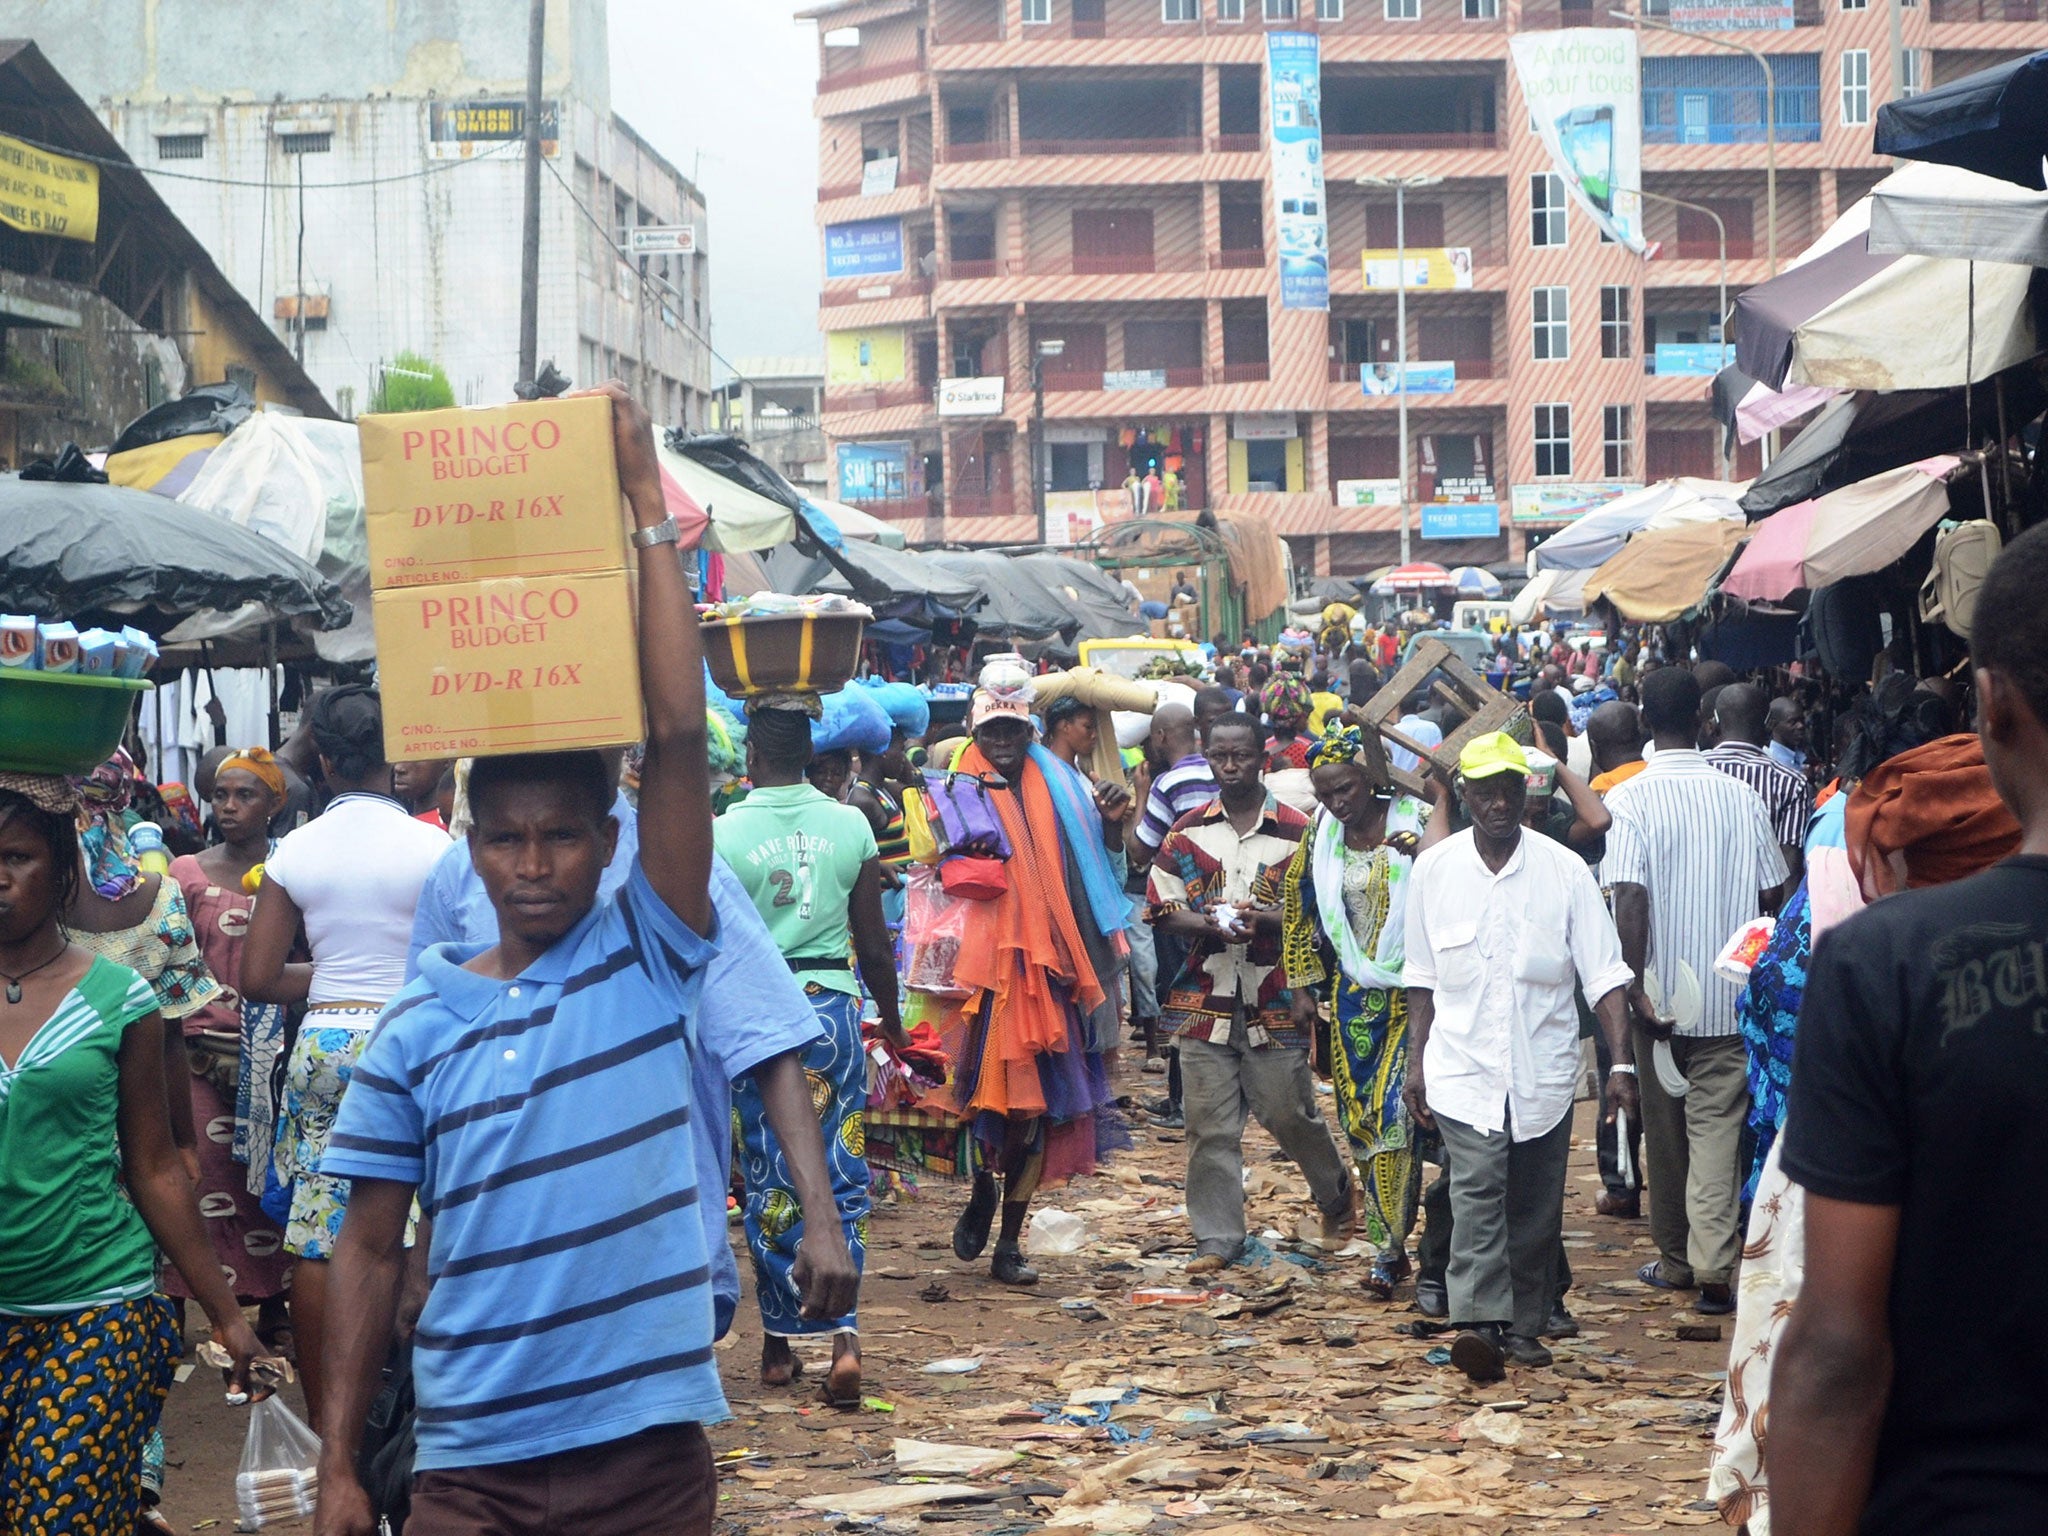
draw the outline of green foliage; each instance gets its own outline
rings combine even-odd
[[[17,394],[40,397],[63,397],[69,395],[61,375],[53,366],[21,353],[9,351],[0,363],[0,384]]]
[[[371,408],[374,413],[397,413],[453,407],[456,403],[452,387],[441,366],[418,354],[402,351],[383,371]]]

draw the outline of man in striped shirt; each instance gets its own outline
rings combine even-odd
[[[1644,1071],[1640,1085],[1651,1198],[1651,1228],[1661,1256],[1638,1271],[1645,1283],[1664,1289],[1700,1289],[1699,1312],[1719,1315],[1734,1310],[1728,1283],[1738,1249],[1739,1143],[1748,1108],[1747,1059],[1737,1016],[1738,986],[1714,973],[1713,961],[1736,928],[1775,904],[1787,872],[1778,839],[1757,793],[1711,766],[1696,747],[1701,691],[1693,674],[1673,666],[1648,675],[1642,684],[1642,713],[1657,748],[1644,770],[1607,793],[1612,822],[1600,878],[1610,888],[1625,958],[1638,979],[1630,990],[1639,1062],[1666,1050],[1689,1086],[1682,1098],[1663,1091],[1655,1071]],[[1665,1009],[1653,1008],[1642,980],[1652,970],[1660,980]],[[1696,984],[1700,1001],[1698,1016],[1670,1016]]]
[[[1763,799],[1789,869],[1788,886],[1797,882],[1802,866],[1804,842],[1813,807],[1813,794],[1804,775],[1778,762],[1767,751],[1769,705],[1762,689],[1748,682],[1724,686],[1714,704],[1721,740],[1707,755],[1707,761],[1715,768],[1753,789]]]
[[[495,945],[436,944],[420,957],[421,974],[386,1008],[345,1095],[322,1171],[355,1181],[330,1280],[330,1408],[322,1432],[320,1536],[371,1536],[375,1517],[353,1465],[394,1319],[407,1214],[415,1195],[432,1222],[429,1299],[414,1336],[418,1443],[409,1530],[413,1536],[524,1536],[566,1529],[590,1536],[705,1535],[716,1511],[716,1479],[702,1425],[728,1414],[714,1358],[710,1242],[697,1206],[725,1195],[696,1144],[693,1070],[703,969],[714,954],[711,823],[703,670],[696,618],[676,559],[647,414],[611,384],[619,478],[639,530],[639,646],[648,740],[640,803],[640,856],[616,895],[598,900],[599,880],[617,845],[610,779],[594,751],[482,758],[470,777],[472,856],[499,918]],[[816,1028],[767,1013],[707,1043],[733,1077],[751,1072],[797,1189],[787,1223],[834,1205],[801,1054]],[[838,1220],[807,1224],[793,1276],[808,1318],[841,1315],[852,1305],[858,1281]]]

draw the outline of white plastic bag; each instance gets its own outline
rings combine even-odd
[[[254,1404],[236,1481],[239,1524],[242,1529],[260,1529],[267,1524],[311,1517],[317,1504],[320,1440],[286,1405],[274,1394]]]
[[[1070,1255],[1079,1252],[1089,1237],[1085,1220],[1079,1215],[1048,1207],[1041,1207],[1034,1211],[1029,1226],[1025,1245],[1028,1253],[1034,1256]]]

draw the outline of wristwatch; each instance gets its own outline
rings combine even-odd
[[[1632,1076],[1637,1076],[1637,1067],[1632,1063],[1617,1063],[1610,1066],[1609,1075],[1620,1073]]]
[[[655,525],[635,530],[630,537],[630,541],[635,548],[646,549],[662,544],[680,544],[681,528],[675,517],[671,515]]]

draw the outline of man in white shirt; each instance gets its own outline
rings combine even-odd
[[[1406,908],[1406,964],[1410,1037],[1406,1103],[1420,1125],[1438,1127],[1447,1150],[1454,1221],[1448,1281],[1454,1364],[1479,1383],[1501,1379],[1506,1359],[1541,1367],[1553,1359],[1539,1339],[1553,1301],[1578,1052],[1575,979],[1592,999],[1615,1064],[1606,1083],[1607,1114],[1638,1109],[1625,991],[1633,978],[1597,885],[1581,857],[1547,837],[1522,835],[1528,764],[1523,748],[1503,732],[1469,742],[1460,756],[1459,789],[1473,826],[1423,853],[1414,866]]]

